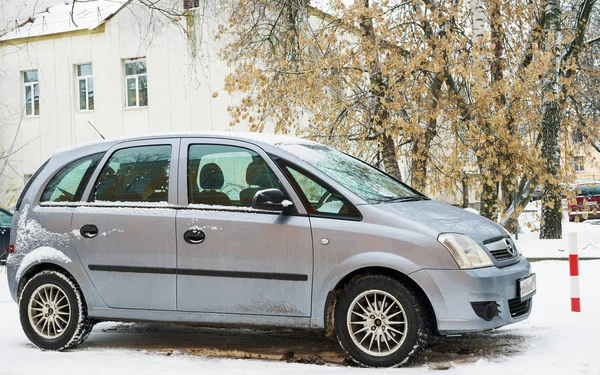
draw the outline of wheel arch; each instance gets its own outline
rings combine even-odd
[[[334,315],[336,303],[340,293],[349,283],[358,278],[368,275],[377,275],[386,276],[398,281],[411,289],[420,297],[428,311],[432,320],[432,327],[437,335],[437,328],[435,312],[430,300],[424,290],[412,279],[406,274],[394,268],[383,266],[366,266],[348,273],[337,282],[335,286],[327,295],[324,310],[324,318],[325,330],[328,337],[334,335]]]
[[[31,278],[40,273],[44,271],[54,271],[59,272],[63,274],[69,278],[80,288],[80,285],[76,278],[66,268],[59,264],[51,262],[45,261],[43,262],[34,264],[30,266],[22,272],[22,274],[18,280],[17,299],[19,299],[24,288],[27,283]]]

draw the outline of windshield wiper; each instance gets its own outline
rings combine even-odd
[[[422,196],[405,196],[403,197],[398,197],[390,199],[388,199],[380,201],[381,202],[409,202],[414,201],[429,200],[429,198]]]

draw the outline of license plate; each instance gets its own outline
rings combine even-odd
[[[519,296],[522,302],[523,301],[531,297],[536,291],[536,274],[532,274],[525,278],[518,280],[518,284]]]
[[[587,201],[586,204],[588,206],[596,206],[598,203],[595,201]]]

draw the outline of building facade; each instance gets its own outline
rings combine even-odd
[[[233,99],[222,91],[227,68],[218,58],[219,45],[212,39],[215,19],[205,14],[198,16],[204,21],[191,30],[183,16],[176,24],[157,20],[149,8],[122,0],[116,1],[97,0],[73,4],[58,3],[0,37],[0,152],[9,157],[0,163],[0,206],[13,207],[23,184],[56,150],[78,144],[111,138],[150,133],[225,130],[231,126],[227,108]],[[192,32],[211,41],[199,43],[199,50],[193,50],[189,41]]]

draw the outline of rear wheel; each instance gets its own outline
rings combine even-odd
[[[62,273],[55,271],[44,271],[35,275],[28,281],[23,290],[19,301],[20,319],[23,330],[30,341],[40,348],[48,350],[62,350],[74,347],[83,342],[89,335],[94,325],[92,320],[87,317],[85,304],[80,290],[74,281]]]
[[[341,346],[354,361],[362,366],[381,367],[389,367],[400,366],[414,362],[426,347],[431,330],[431,321],[427,307],[420,295],[396,280],[385,276],[375,275],[368,275],[355,280],[348,285],[342,292],[336,304],[335,319],[335,327],[337,336]]]

